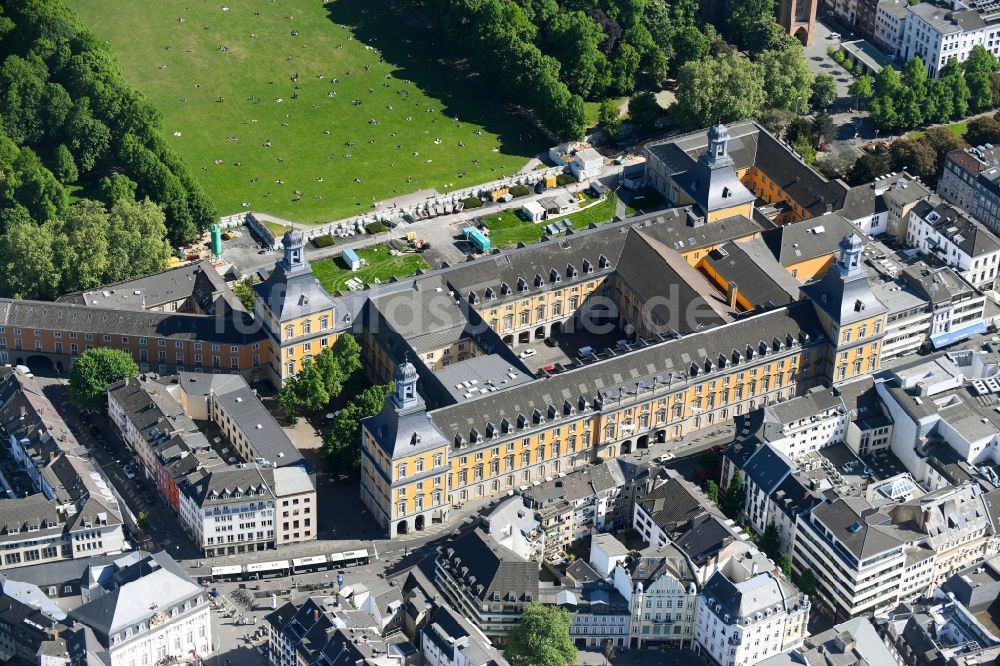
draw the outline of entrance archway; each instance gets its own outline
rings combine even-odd
[[[535,340],[543,340],[545,337],[545,326],[541,326],[535,329],[534,336]]]
[[[408,523],[406,520],[402,520],[397,523],[396,535],[404,535],[408,533]]]
[[[550,335],[554,336],[562,332],[562,322],[554,322],[551,326]]]
[[[529,331],[523,331],[518,336],[518,344],[526,344],[530,342],[530,335],[531,335]]]
[[[799,40],[803,46],[808,46],[809,35],[808,30],[806,26],[800,26],[794,33],[794,37]]]
[[[656,443],[666,443],[666,430],[662,429],[656,432]]]
[[[415,518],[414,527],[415,531],[422,531],[424,528],[424,524],[425,520],[423,515],[420,515]]]
[[[513,335],[508,334],[508,335],[503,336],[502,340],[507,346],[512,347],[514,343],[514,340]]]
[[[46,377],[55,376],[58,374],[52,360],[45,356],[35,354],[27,357],[25,365],[30,369],[33,374]]]
[[[638,438],[637,445],[638,448],[643,449],[648,448],[649,439],[649,435],[643,435]]]
[[[622,455],[631,453],[632,449],[632,440],[627,440],[621,444],[621,451]]]

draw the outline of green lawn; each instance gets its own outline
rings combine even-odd
[[[491,243],[494,247],[503,248],[515,246],[520,242],[527,244],[539,242],[547,224],[565,219],[571,220],[575,230],[582,230],[592,223],[598,225],[611,221],[615,213],[616,197],[611,193],[604,201],[593,204],[581,211],[538,223],[527,222],[516,215],[516,209],[506,211],[498,215],[492,215],[483,219],[490,232]],[[588,201],[594,201],[588,197]]]
[[[274,235],[276,239],[280,240],[283,235],[288,231],[290,227],[268,220],[263,220],[262,222]]]
[[[964,137],[968,129],[968,121],[960,121],[945,126],[947,129],[960,138]],[[925,134],[925,131],[921,130],[910,132],[909,137],[913,139],[919,138]]]
[[[353,272],[346,267],[340,257],[324,259],[311,262],[313,272],[328,291],[347,291],[346,282],[354,276],[366,283],[373,283],[377,280],[384,283],[394,276],[400,278],[412,276],[420,269],[427,269],[428,265],[419,254],[413,253],[392,256],[388,245],[383,244],[355,251],[363,263],[361,270]]]
[[[497,81],[483,85],[439,60],[440,49],[418,15],[395,10],[391,1],[349,0],[283,0],[254,3],[196,0],[160,0],[156,2],[123,2],[119,0],[68,0],[99,38],[109,40],[130,83],[145,93],[162,114],[164,136],[189,165],[223,214],[239,212],[247,201],[251,209],[302,222],[328,221],[370,209],[373,202],[427,188],[444,191],[514,172],[547,144],[520,116],[509,113],[488,91]]]

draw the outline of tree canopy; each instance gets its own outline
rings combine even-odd
[[[682,67],[678,76],[677,107],[678,115],[694,126],[707,126],[716,122],[731,122],[745,118],[759,116],[764,107],[765,97],[763,81],[755,64],[740,55],[729,53],[710,59],[689,62]]]
[[[300,372],[286,380],[278,395],[279,402],[286,413],[293,421],[303,414],[320,411],[326,407],[332,399],[340,395],[346,382],[361,369],[360,346],[352,335],[346,333],[339,336],[333,346],[325,348],[311,360],[305,361]]]
[[[527,605],[518,623],[510,630],[504,655],[512,666],[574,666],[577,655],[577,650],[570,636],[571,617],[568,611],[558,607],[545,605],[536,602]]]
[[[108,385],[139,374],[139,368],[130,355],[121,350],[106,348],[94,348],[86,351],[74,360],[69,379],[70,399],[78,408],[102,410],[107,408],[107,389]]]
[[[107,43],[95,38],[61,0],[27,0],[3,4],[3,31],[12,37],[0,40],[0,173],[0,211],[18,211],[0,216],[0,233],[6,231],[5,221],[26,216],[40,226],[65,217],[69,202],[69,185],[103,196],[102,203],[110,209],[119,201],[133,202],[137,196],[150,199],[165,212],[164,232],[175,243],[187,242],[216,217],[215,210],[188,170],[161,138],[158,114],[147,100],[127,84]],[[99,180],[114,172],[134,185],[134,190],[97,187]]]
[[[324,437],[322,452],[328,468],[334,472],[344,472],[358,466],[360,461],[361,419],[376,415],[383,407],[386,399],[393,390],[395,384],[391,382],[387,384],[371,386],[363,391],[349,402],[334,419],[331,427]]]

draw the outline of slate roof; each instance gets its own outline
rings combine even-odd
[[[247,437],[257,455],[278,467],[294,465],[308,465],[285,432],[259,400],[255,392],[240,375],[234,375],[182,372],[177,375],[177,382],[186,393],[203,394],[211,391],[234,423]]]
[[[751,119],[728,125],[729,140],[728,153],[737,170],[756,166],[813,216],[821,215],[831,210],[839,210],[844,204],[848,188],[842,181],[827,180],[809,167],[786,146]],[[705,129],[647,145],[646,152],[652,158],[663,162],[667,174],[672,175],[688,170],[700,154],[704,152],[708,142]]]
[[[786,224],[763,233],[762,238],[776,260],[785,267],[826,255],[836,256],[840,243],[845,235],[855,234],[863,240],[864,238],[859,230],[838,213],[829,213],[805,220]]]
[[[557,411],[556,418],[566,418],[565,407],[570,407],[575,415],[594,409],[595,399],[600,398],[601,404],[616,400],[619,395],[632,395],[640,388],[647,390],[657,382],[666,383],[672,372],[677,386],[677,375],[686,376],[697,364],[699,376],[707,361],[717,364],[720,354],[729,357],[736,351],[745,354],[748,343],[754,350],[757,363],[759,342],[787,341],[786,335],[797,344],[801,335],[808,336],[805,345],[821,340],[822,332],[811,303],[796,303],[788,307],[744,318],[723,326],[697,332],[685,337],[643,347],[635,351],[571,368],[561,373],[508,390],[489,394],[476,401],[447,406],[429,413],[430,419],[450,442],[460,435],[468,441],[472,427],[485,434],[487,422],[499,428],[505,417],[511,424],[511,432],[518,432],[517,423],[519,414],[526,418],[525,427],[519,430],[526,432],[539,427],[533,424],[533,413],[537,408],[541,417],[548,420],[547,411],[550,404]],[[581,409],[581,398],[586,402],[585,408]]]
[[[887,647],[871,622],[866,617],[859,617],[842,622],[821,633],[808,637],[802,647],[797,650],[781,653],[758,662],[758,666],[801,666],[805,663],[809,666],[878,666],[882,664],[898,663],[895,654]]]
[[[480,527],[455,536],[439,549],[438,559],[449,563],[453,575],[472,595],[485,602],[492,599],[495,592],[500,599],[525,602],[538,599],[539,584],[537,563],[520,558],[512,551],[496,543]]]
[[[662,575],[668,575],[684,585],[694,585],[695,576],[683,551],[674,544],[669,542],[663,546],[650,546],[636,553],[629,555],[622,565],[629,575],[634,584],[641,582],[647,586]]]
[[[840,326],[871,318],[888,311],[885,305],[874,295],[866,275],[860,267],[849,269],[838,260],[819,280],[803,286],[802,290],[818,307],[822,309]],[[860,242],[857,236],[845,236],[844,243],[852,241],[856,244]]]
[[[333,308],[335,304],[334,300],[320,284],[305,261],[301,265],[291,266],[283,258],[264,281],[253,286],[254,290],[267,306],[279,322],[289,321],[325,310]],[[282,245],[286,248],[303,245],[302,234],[297,231],[288,231],[282,239]]]
[[[92,628],[100,641],[107,646],[111,635],[152,618],[158,609],[167,610],[202,593],[202,588],[187,576],[168,569],[152,558],[148,558],[142,562],[117,573],[124,575],[124,581],[98,597],[69,612],[70,617]]]
[[[200,507],[246,502],[248,490],[252,489],[256,492],[264,492],[259,496],[262,500],[274,497],[274,469],[251,464],[242,467],[232,466],[198,472],[189,484],[185,484],[184,492]],[[238,489],[244,497],[237,498],[232,495]],[[221,496],[228,493],[228,497]]]
[[[876,183],[868,183],[849,188],[844,199],[844,204],[838,212],[845,220],[854,221],[873,216],[887,211],[884,199],[876,193]]]
[[[730,285],[735,283],[739,292],[753,306],[762,308],[786,305],[799,299],[800,295],[799,284],[773,257],[760,239],[726,243],[706,256],[705,262]]]
[[[697,517],[709,512],[709,508],[693,490],[690,486],[680,479],[671,477],[651,490],[638,502],[655,524],[669,534],[677,530]]]
[[[727,160],[721,164],[710,165],[704,158],[696,160],[689,169],[674,176],[674,180],[696,204],[702,212],[708,213],[753,202],[756,197],[740,180],[731,161]]]
[[[196,262],[133,279],[106,285],[98,289],[68,294],[59,298],[58,302],[78,304],[96,307],[142,311],[149,310],[189,298],[194,302],[186,307],[196,306],[205,313],[214,314],[219,300],[231,309],[245,310],[242,305],[209,260]]]
[[[918,202],[911,211],[929,223],[931,213],[937,214],[937,219],[930,224],[936,231],[946,237],[968,256],[977,257],[1000,250],[1000,240],[982,225],[970,217],[962,210],[944,202],[931,200]]]
[[[113,308],[95,307],[66,303],[0,299],[0,325],[30,330],[36,328],[59,331],[77,331],[90,332],[96,335],[110,334],[124,336],[166,338],[183,341],[198,341],[206,343],[247,344],[265,339],[263,331],[257,327],[237,326],[233,317],[211,317],[202,315],[167,312],[118,310]]]
[[[41,538],[61,533],[63,529],[54,500],[48,500],[41,492],[24,498],[0,500],[0,541],[5,542]],[[29,527],[38,528],[36,532],[29,532]]]
[[[876,509],[868,501],[858,497],[839,498],[832,502],[825,502],[813,508],[812,515],[822,523],[833,535],[859,561],[902,545],[918,535],[893,525],[890,516]]]
[[[770,496],[784,479],[796,469],[795,464],[779,451],[768,444],[759,447],[750,458],[743,469],[744,474],[748,481],[752,481],[761,491]]]
[[[628,259],[622,262],[616,273],[616,279],[627,285],[640,302],[649,305],[643,315],[660,325],[667,326],[683,336],[704,327],[714,327],[732,319],[734,312],[677,251],[643,235],[641,230],[628,234],[623,254]],[[683,314],[692,311],[695,307],[700,315],[697,321]],[[675,312],[667,303],[675,304]]]

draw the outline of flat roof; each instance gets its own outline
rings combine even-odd
[[[486,394],[524,384],[533,380],[532,376],[513,367],[501,356],[496,354],[478,356],[445,366],[434,373],[451,396],[457,403],[476,399]]]

